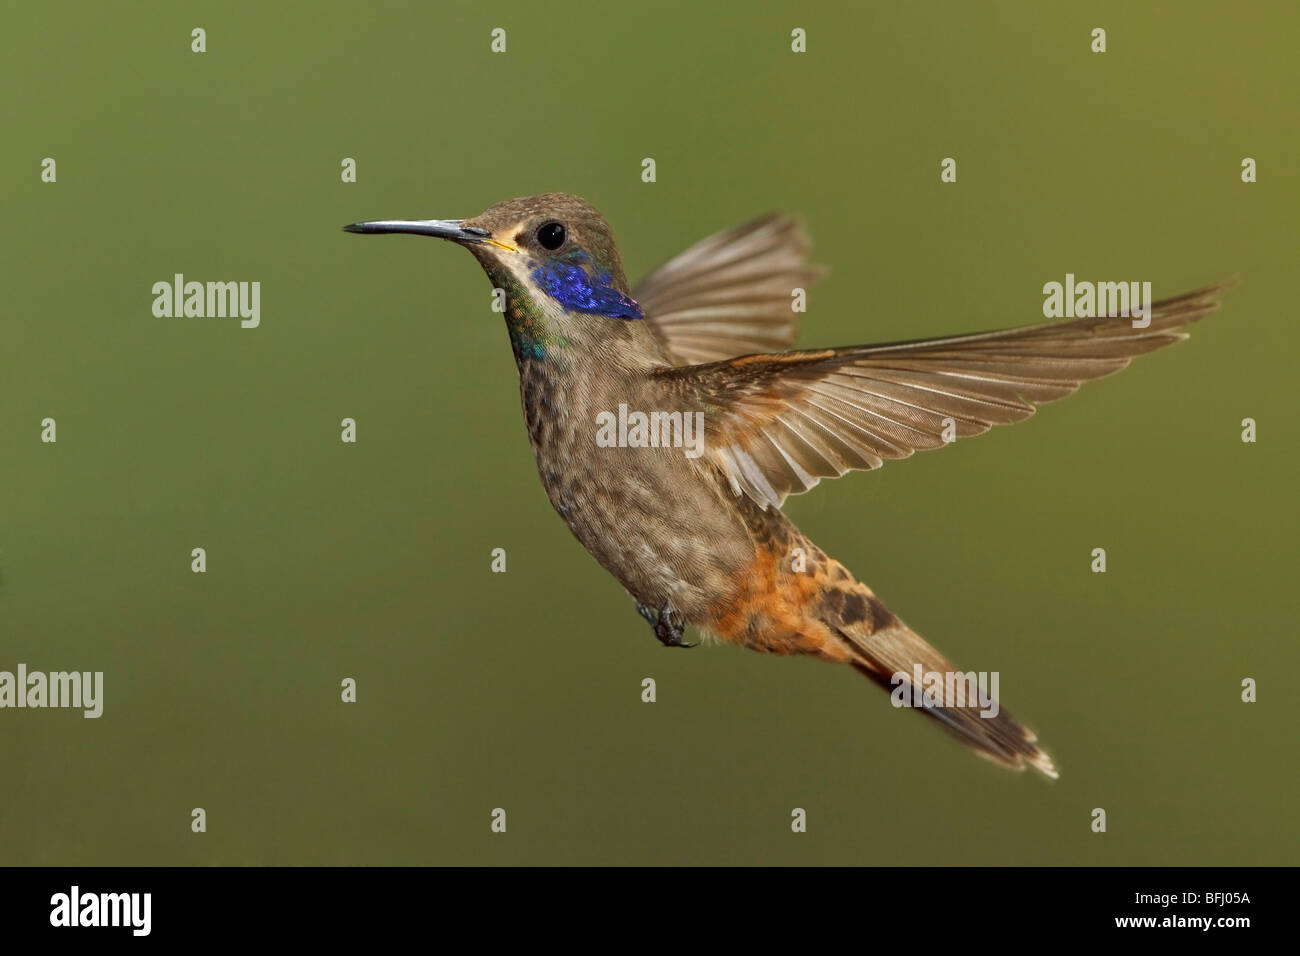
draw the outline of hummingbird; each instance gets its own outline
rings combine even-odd
[[[686,648],[686,627],[750,649],[782,655],[800,654],[848,665],[893,694],[912,695],[921,676],[962,673],[838,562],[812,543],[780,510],[786,498],[852,470],[866,470],[1030,417],[1039,405],[1071,395],[1083,382],[1123,370],[1132,358],[1186,338],[1184,327],[1218,308],[1222,284],[1152,303],[1145,328],[1119,317],[1083,318],[973,334],[834,348],[794,350],[797,320],[792,296],[823,274],[808,262],[809,241],[799,220],[776,212],[702,240],[630,286],[610,226],[597,210],[576,195],[552,193],[500,202],[471,220],[368,220],[343,227],[349,233],[426,235],[464,246],[504,296],[504,318],[517,367],[524,419],[543,487],[553,507],[582,545],[626,590],[662,645]],[[919,709],[977,754],[1013,770],[1032,768],[1055,779],[1059,771],[1032,731],[1006,711],[948,693],[930,693]],[[661,427],[649,438],[635,424],[615,441],[599,441],[599,423],[621,409],[637,410]],[[678,421],[703,421],[702,451],[684,453]]]

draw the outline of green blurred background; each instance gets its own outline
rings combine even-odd
[[[0,710],[0,861],[11,864],[482,864],[491,863],[1238,864],[1296,862],[1295,315],[1297,156],[1294,5],[1151,4],[818,4],[171,4],[14,4],[3,29],[4,316],[0,369],[0,668],[104,670],[105,715]],[[542,494],[520,416],[513,360],[486,282],[470,256],[435,241],[348,237],[338,227],[357,218],[471,216],[499,199],[557,189],[579,193],[606,212],[634,278],[702,236],[776,207],[804,214],[829,277],[811,291],[801,346],[907,338],[1040,322],[1044,281],[1148,278],[1159,298],[1240,272],[1242,283],[1189,340],[1009,430],[822,486],[786,506],[793,519],[962,667],[1000,671],[1003,703],[1039,732],[1064,774],[1058,784],[986,765],[848,670],[714,646],[681,653],[660,648],[624,593],[572,540]],[[155,319],[150,286],[179,272],[194,280],[260,280],[262,327],[244,331],[234,319]],[[1109,573],[1089,573],[1091,548],[1107,548]],[[339,442],[341,418],[358,420],[358,444]],[[1259,681],[1259,703],[1239,702],[1243,677]],[[940,184],[939,162],[957,158],[958,183]],[[791,808],[808,810],[808,833],[790,833]],[[1244,156],[1259,161],[1258,184],[1239,181]],[[508,810],[508,834],[490,833],[492,808]],[[1108,53],[1089,52],[1094,26],[1108,29]],[[507,53],[489,53],[491,28],[507,29]],[[358,703],[339,702],[342,678],[357,678]],[[807,29],[808,53],[790,53],[791,28]],[[191,548],[207,548],[208,573],[190,572]],[[44,417],[57,418],[58,444],[39,442]],[[206,808],[208,833],[190,832],[191,808]],[[1240,442],[1245,416],[1259,421],[1258,444]],[[1108,833],[1090,832],[1092,808],[1108,810]],[[191,53],[191,28],[206,28],[208,53]],[[489,572],[495,547],[508,550],[508,574]],[[358,160],[358,182],[340,182],[342,158]],[[39,182],[45,156],[57,159],[57,184]],[[658,703],[639,700],[645,676],[658,681]],[[645,156],[657,159],[658,182],[640,181]]]

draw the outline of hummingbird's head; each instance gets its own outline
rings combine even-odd
[[[579,197],[561,192],[505,201],[468,220],[390,220],[354,223],[343,228],[356,233],[406,233],[443,238],[467,247],[479,261],[495,287],[504,291],[506,317],[518,357],[541,359],[557,351],[587,346],[608,352],[615,343],[639,337],[627,326],[645,317],[638,303],[631,297],[611,229],[599,212]]]

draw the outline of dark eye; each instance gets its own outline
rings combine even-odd
[[[563,224],[552,221],[544,224],[538,228],[536,234],[537,240],[542,247],[548,250],[556,250],[565,242],[567,234]]]

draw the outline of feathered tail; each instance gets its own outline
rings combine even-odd
[[[852,666],[910,706],[920,700],[922,712],[938,721],[943,728],[979,755],[1008,768],[1021,771],[1026,763],[1055,780],[1059,775],[1051,759],[1036,743],[1036,735],[998,705],[987,708],[977,695],[978,684],[973,675],[966,676],[933,647],[893,615],[873,595],[870,606],[875,616],[869,634],[861,624],[834,627],[855,653]],[[923,675],[920,687],[914,687],[918,670]]]
[[[778,511],[754,512],[755,521],[764,522],[769,541],[727,600],[703,624],[705,630],[724,640],[767,653],[809,655],[837,663],[848,663],[906,703],[915,704],[919,696],[922,711],[978,754],[1008,768],[1019,770],[1028,764],[1053,779],[1059,775],[1050,757],[1036,745],[1036,735],[1004,710],[985,705],[957,668],[885,607],[868,587],[801,535]],[[807,565],[797,570],[779,556],[797,550],[807,556]],[[924,696],[935,674],[944,689],[937,699]],[[918,666],[923,676],[919,694],[912,694]]]

